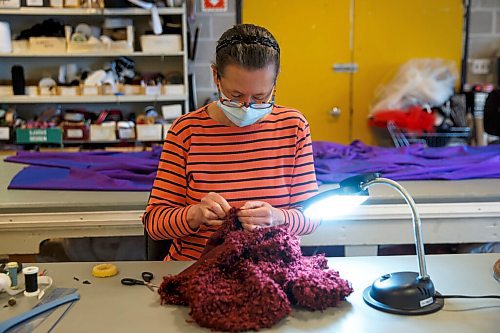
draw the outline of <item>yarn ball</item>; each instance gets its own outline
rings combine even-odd
[[[290,234],[284,226],[257,229],[252,232],[244,231],[236,215],[237,209],[232,208],[224,224],[210,238],[200,259],[182,272],[173,276],[165,276],[159,290],[162,304],[169,304],[189,306],[192,319],[200,326],[222,331],[238,332],[272,327],[290,314],[292,306],[313,311],[334,307],[354,291],[349,282],[341,278],[338,272],[328,268],[327,261],[324,255],[302,257],[298,239]]]

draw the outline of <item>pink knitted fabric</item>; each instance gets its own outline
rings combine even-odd
[[[311,257],[302,257],[299,243],[296,237],[292,236],[282,227],[261,228],[253,232],[243,231],[236,217],[236,209],[232,209],[227,221],[209,240],[202,256],[198,261],[176,276],[165,276],[159,290],[163,304],[190,305],[190,316],[201,326],[217,330],[235,332],[272,327],[291,312],[291,305],[311,310],[323,310],[329,307],[334,307],[353,291],[348,281],[342,279],[336,271],[327,269],[327,259],[322,255]]]

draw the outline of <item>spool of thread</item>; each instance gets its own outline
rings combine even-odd
[[[11,53],[12,51],[11,32],[9,23],[5,22],[0,22],[0,53]]]
[[[18,274],[17,268],[18,270],[18,263],[16,262],[8,262],[6,265],[11,282],[11,288],[13,289],[17,289],[18,285],[17,272]]]
[[[1,273],[0,274],[0,292],[3,292],[10,288],[11,282],[7,274]]]
[[[30,266],[23,269],[23,272],[25,280],[25,288],[24,295],[28,297],[32,297],[38,295],[40,291],[38,287],[38,276],[39,268],[34,266]]]

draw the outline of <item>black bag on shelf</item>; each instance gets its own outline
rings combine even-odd
[[[135,5],[126,0],[105,0],[104,2],[105,8],[117,8],[132,7],[136,7]],[[152,3],[156,1],[153,0],[143,0],[143,1]]]
[[[500,136],[500,90],[493,90],[488,96],[485,103],[484,110],[484,131],[491,135]]]

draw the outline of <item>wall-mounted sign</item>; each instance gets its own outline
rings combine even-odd
[[[202,5],[202,11],[205,12],[223,12],[227,11],[227,4],[228,6],[227,0],[203,0],[201,1]]]

